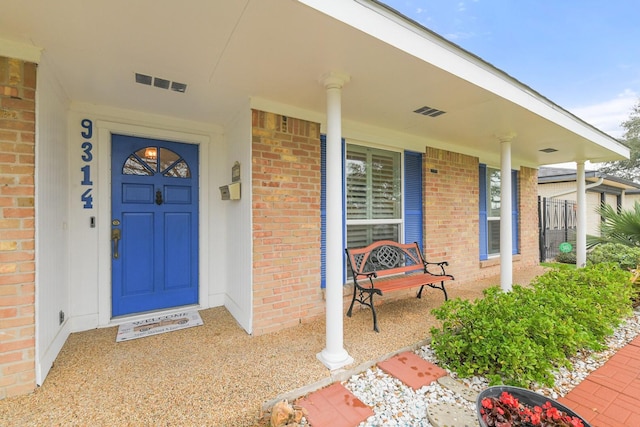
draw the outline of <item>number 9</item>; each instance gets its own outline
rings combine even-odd
[[[92,121],[88,119],[83,119],[81,122],[81,127],[87,130],[82,132],[81,131],[81,136],[88,139],[92,137]]]

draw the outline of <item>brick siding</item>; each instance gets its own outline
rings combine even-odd
[[[538,192],[538,173],[537,169],[521,167],[519,174],[519,213],[520,248],[521,259],[519,265],[515,265],[513,270],[534,266],[539,264],[539,229],[538,206],[537,196]]]
[[[449,272],[461,283],[483,278],[500,275],[500,258],[479,262],[479,158],[434,148],[426,147],[424,159],[424,172],[425,256],[430,260],[446,260],[450,262]],[[539,264],[537,200],[537,169],[522,167],[519,172],[518,186],[519,224],[519,253],[514,256],[513,271]]]
[[[0,57],[0,335],[0,399],[30,392],[35,389],[35,312],[34,308],[35,292],[35,241],[34,174],[36,64]]]
[[[320,158],[320,124],[266,112],[253,110],[252,115],[252,168],[253,250],[253,332],[258,335],[289,327],[324,314],[324,304],[320,281],[320,203],[321,181]]]
[[[435,261],[447,260],[450,264],[447,272],[455,276],[457,281],[479,276],[479,158],[434,148],[427,147],[425,151],[423,176],[424,188],[424,248],[426,260]]]

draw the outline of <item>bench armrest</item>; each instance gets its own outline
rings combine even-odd
[[[432,275],[438,276],[442,276],[447,275],[446,271],[445,271],[444,267],[449,265],[447,261],[439,262],[430,262],[424,261],[424,265],[425,271],[426,272]],[[428,265],[432,265],[440,267],[440,272],[438,273],[434,273],[430,271]]]
[[[378,277],[376,272],[374,271],[375,272],[363,273],[359,273],[351,272],[356,274],[353,276],[354,282],[354,286],[355,284],[358,288],[365,289],[370,289],[365,286],[363,286],[359,283],[358,278],[366,280],[368,279],[370,288],[374,288],[373,279],[377,278]]]

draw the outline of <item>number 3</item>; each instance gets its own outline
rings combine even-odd
[[[91,161],[93,156],[91,152],[92,148],[92,144],[87,141],[82,143],[81,147],[83,150],[82,160],[86,162],[90,162]]]

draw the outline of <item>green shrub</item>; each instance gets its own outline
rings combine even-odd
[[[627,270],[634,269],[640,264],[640,247],[634,247],[616,243],[604,243],[596,246],[587,253],[587,262],[593,264],[610,262],[619,264],[621,268]]]
[[[557,263],[572,264],[576,264],[576,254],[575,252],[571,252],[567,253],[562,252],[557,255],[555,259]]]
[[[582,348],[600,349],[604,340],[631,310],[630,298],[631,292],[630,273],[609,264],[598,264],[579,269],[556,269],[548,272],[536,279],[530,287],[514,286],[512,292],[504,293],[497,286],[486,290],[483,298],[472,302],[459,299],[450,300],[432,312],[443,323],[440,328],[432,328],[432,347],[440,360],[448,367],[463,377],[482,375],[488,377],[492,384],[508,384],[526,387],[533,383],[553,385],[553,369],[560,366],[570,366],[569,358]]]

